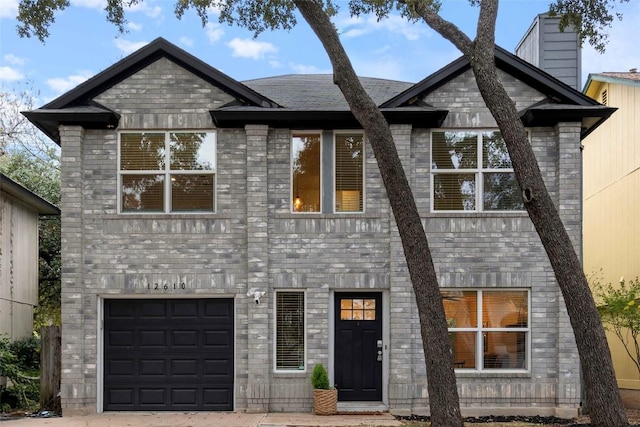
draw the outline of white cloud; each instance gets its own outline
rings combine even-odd
[[[269,65],[273,68],[279,68],[283,67],[283,64],[279,61],[275,59],[269,61]]]
[[[338,20],[337,25],[343,38],[355,38],[375,32],[380,31],[385,31],[402,35],[408,40],[413,41],[417,40],[424,36],[429,36],[433,33],[425,26],[416,24],[411,22],[399,15],[392,15],[379,21],[375,15],[365,15],[358,17],[347,17]]]
[[[25,64],[25,59],[14,55],[12,54],[5,54],[3,58],[4,61],[12,65],[21,66]]]
[[[8,82],[20,80],[24,78],[24,75],[19,71],[11,67],[7,66],[0,66],[0,81],[4,81]]]
[[[185,36],[183,36],[179,38],[179,42],[183,45],[185,46],[192,47],[194,43],[192,39]]]
[[[205,27],[205,31],[210,43],[214,44],[220,40],[224,35],[225,33],[220,24],[208,22]]]
[[[84,71],[79,74],[72,75],[62,78],[55,78],[49,79],[45,82],[50,88],[58,93],[64,93],[77,86],[91,77],[93,73],[86,71]]]
[[[103,10],[106,6],[107,2],[106,0],[71,0],[71,4],[74,6],[84,7],[87,8],[99,10]]]
[[[126,12],[138,12],[143,13],[147,16],[151,18],[158,18],[162,12],[162,8],[159,6],[154,6],[146,2],[142,2],[130,5],[126,7]]]
[[[113,41],[116,47],[126,55],[132,53],[148,44],[148,42],[144,41],[137,42],[133,42],[118,38]]]
[[[583,45],[582,56],[582,85],[584,86],[589,73],[613,72],[625,72],[632,68],[640,68],[640,55],[631,53],[637,51],[638,23],[640,20],[640,2],[630,2],[626,8],[620,10],[623,14],[623,21],[614,20],[612,28],[608,29],[609,43],[607,44],[605,53],[601,54],[595,51],[591,46],[586,43]]]
[[[261,59],[266,55],[270,53],[275,53],[279,50],[270,43],[257,41],[252,39],[245,39],[235,38],[226,45],[232,49],[232,56],[252,59],[257,60]]]
[[[331,69],[327,70],[323,70],[314,65],[297,64],[291,63],[289,65],[292,70],[299,74],[328,74],[333,73]]]
[[[2,0],[2,7],[0,7],[0,18],[10,18],[12,19],[16,17],[18,12],[18,0]]]
[[[126,25],[128,29],[139,32],[140,31],[141,31],[143,27],[142,24],[140,24],[132,22],[126,22],[128,23]]]

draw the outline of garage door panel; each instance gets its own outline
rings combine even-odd
[[[143,330],[139,330],[140,344],[140,348],[150,347],[163,348],[167,347],[166,331],[160,330],[150,330],[147,329]]]
[[[209,317],[219,319],[226,319],[233,322],[233,307],[225,304],[222,300],[208,300],[204,305],[204,311],[203,315],[206,319]]]
[[[109,391],[109,395],[107,396],[113,404],[124,406],[131,406],[133,409],[134,402],[135,390],[132,388],[114,388]]]
[[[198,337],[198,331],[194,330],[175,330],[171,332],[172,340],[171,345],[175,347],[179,347],[196,348],[199,346]]]
[[[187,376],[191,376],[197,378],[199,372],[200,361],[196,359],[175,359],[171,361],[171,375]]]
[[[179,389],[174,388],[172,391],[172,396],[171,403],[175,405],[191,405],[196,406],[198,403],[197,398],[200,394],[198,389],[193,388],[189,388]]]
[[[109,360],[106,367],[106,371],[109,375],[126,376],[134,376],[134,361],[130,359],[125,360]]]
[[[233,373],[233,365],[229,359],[208,359],[204,361],[204,376],[208,378],[215,377],[222,381],[227,380],[232,377]]]
[[[167,315],[167,300],[145,300],[139,302],[139,319],[144,320],[165,319]]]
[[[224,410],[223,408],[231,404],[232,398],[232,394],[230,390],[226,388],[206,388],[203,393],[204,399],[203,403],[205,408],[209,410]]]
[[[228,349],[232,349],[233,339],[232,331],[218,330],[208,330],[204,332],[204,344],[205,348],[209,348]]]
[[[166,398],[166,389],[162,388],[141,388],[139,392],[140,400],[140,405],[164,405],[167,403]]]
[[[110,331],[106,336],[107,341],[107,345],[112,348],[123,347],[129,347],[135,345],[135,335],[133,331],[120,331],[116,330],[114,331]]]
[[[192,410],[233,410],[234,370],[233,329],[233,299],[203,299],[175,300],[168,299],[147,301],[133,300],[105,300],[104,391],[104,411],[146,410],[169,411]],[[215,309],[221,310],[220,316],[211,312]],[[111,317],[110,313],[116,313],[117,317]]]
[[[197,301],[189,300],[184,300],[178,301],[172,306],[172,318],[178,318],[197,319],[199,316],[199,305]]]
[[[140,369],[140,376],[160,376],[165,377],[167,370],[167,365],[166,360],[162,359],[141,359],[139,363]]]

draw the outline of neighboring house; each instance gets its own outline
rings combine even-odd
[[[584,139],[583,164],[584,186],[584,257],[585,273],[594,275],[606,283],[618,283],[621,277],[629,280],[640,276],[640,228],[638,224],[640,213],[640,125],[640,73],[634,68],[629,72],[609,72],[590,74],[584,88],[584,93],[603,104],[619,109],[606,123]],[[611,335],[609,339],[619,386],[623,389],[640,390],[640,379],[636,368],[617,339]]]
[[[0,173],[0,233],[1,241],[0,264],[0,335],[13,340],[33,336],[33,312],[38,303],[39,258],[38,223],[40,215],[60,215],[60,210],[53,205],[4,175]]]
[[[62,361],[62,402],[65,413],[139,410],[310,411],[312,399],[310,376],[315,363],[324,363],[339,391],[340,411],[387,410],[399,415],[428,412],[427,382],[416,305],[395,223],[371,148],[330,75],[291,75],[238,82],[161,38],[156,40],[26,117],[62,146]],[[473,415],[506,413],[575,415],[582,401],[579,360],[561,296],[545,252],[523,205],[504,142],[478,91],[467,60],[460,58],[417,84],[369,78],[360,79],[389,122],[428,235],[449,319],[463,413]],[[613,112],[501,48],[494,51],[500,77],[520,112],[551,194],[575,244],[581,251],[581,140]]]

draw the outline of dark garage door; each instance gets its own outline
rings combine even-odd
[[[104,411],[145,410],[167,410],[178,411],[187,410],[228,411],[233,410],[233,328],[233,299],[180,299],[118,300],[105,299],[104,304]]]

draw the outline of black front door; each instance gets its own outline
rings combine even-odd
[[[335,383],[338,390],[338,400],[343,401],[382,401],[382,306],[380,293],[336,293],[335,302]]]

